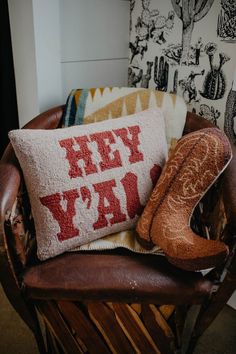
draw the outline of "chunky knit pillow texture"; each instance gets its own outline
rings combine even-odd
[[[177,95],[152,89],[123,87],[99,87],[101,88],[78,89],[73,89],[68,96],[62,119],[62,126],[65,127],[76,125],[88,124],[109,119],[115,119],[120,117],[137,113],[150,108],[159,108],[162,110],[165,122],[165,131],[169,153],[175,146],[178,140],[182,135],[186,119],[187,108],[183,98]],[[105,236],[102,238],[74,248],[73,251],[81,251],[108,250],[115,249],[119,247],[125,248],[133,252],[159,255],[163,255],[161,248],[156,245],[150,249],[144,248],[137,240],[135,229],[128,229],[128,230]]]
[[[111,119],[101,122],[80,126],[51,130],[32,130],[26,129],[10,131],[9,136],[17,157],[21,165],[30,199],[36,230],[36,234],[39,259],[44,260],[112,233],[133,228],[147,201],[165,163],[167,155],[167,144],[165,134],[165,125],[163,115],[160,109],[156,108],[113,120]]]
[[[232,158],[232,153],[230,144],[227,138],[223,132],[216,128],[207,128],[189,134],[180,139],[175,149],[168,160],[137,225],[137,230],[140,242],[145,246],[150,246],[157,245],[161,247],[169,261],[176,266],[189,271],[201,270],[214,267],[223,262],[228,254],[228,248],[224,243],[216,240],[208,240],[195,234],[190,227],[190,221],[195,207],[226,167]]]

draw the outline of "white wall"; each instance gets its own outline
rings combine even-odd
[[[36,68],[35,45],[34,31],[33,14],[32,0],[8,0],[12,43],[16,85],[19,120],[20,125],[23,125],[33,117],[39,113],[38,93],[37,82]]]
[[[236,91],[236,69],[235,67],[234,78],[233,86],[232,90],[235,91]]]
[[[72,88],[83,88],[105,86],[127,86],[128,49],[129,39],[129,1],[119,0],[60,0],[61,41],[61,50],[63,93],[64,100]]]
[[[59,6],[58,0],[33,0],[33,11],[34,29],[35,47],[36,59],[37,81],[39,107],[39,111],[42,112],[52,107],[62,103],[62,93],[61,70],[61,61],[60,38]]]
[[[10,21],[16,84],[18,109],[20,126],[22,126],[39,113],[51,107],[62,103],[61,70],[60,36],[59,13],[59,4],[58,0],[8,0]]]
[[[14,61],[20,127],[39,113],[51,107],[65,102],[67,96],[71,89],[79,87],[118,86],[127,85],[128,49],[129,26],[129,0],[123,0],[12,0],[8,0]]]

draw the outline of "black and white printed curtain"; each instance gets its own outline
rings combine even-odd
[[[130,0],[130,40],[129,47],[130,51],[128,75],[128,84],[132,87],[155,88],[159,90],[176,93],[183,96],[188,106],[188,110],[193,111],[207,118],[222,129],[236,142],[236,136],[234,130],[234,118],[236,114],[236,93],[232,89],[234,72],[236,65],[236,0]]]

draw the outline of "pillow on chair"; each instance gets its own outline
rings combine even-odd
[[[35,222],[39,259],[44,260],[64,252],[77,246],[85,244],[109,234],[134,227],[136,221],[148,199],[155,183],[165,162],[167,154],[164,119],[160,110],[156,108],[118,119],[81,126],[74,126],[69,128],[52,130],[17,130],[10,132],[9,136],[23,171],[32,207],[32,211]]]
[[[182,135],[183,130],[185,123],[187,110],[186,105],[182,97],[153,89],[118,87],[100,87],[102,88],[78,89],[72,90],[68,97],[62,120],[62,125],[66,127],[74,125],[88,124],[109,119],[115,119],[121,116],[125,116],[128,114],[134,114],[146,109],[160,107],[163,113],[165,121],[165,130],[169,151],[173,149],[177,141]],[[151,249],[146,249],[137,241],[135,229],[130,229],[110,235],[77,247],[73,250],[86,251],[93,250],[114,249],[120,247],[125,248],[138,253],[145,253],[163,255],[163,253],[159,246],[155,246]]]

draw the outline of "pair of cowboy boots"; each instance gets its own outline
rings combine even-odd
[[[207,128],[184,136],[177,144],[175,149],[166,164],[149,200],[137,225],[137,231],[139,235],[139,239],[143,246],[160,245],[170,263],[185,270],[194,271],[213,267],[224,261],[228,254],[228,247],[222,242],[214,240],[208,240],[195,234],[190,227],[190,221],[195,207],[207,191],[230,162],[232,155],[230,144],[224,133],[215,128]]]

